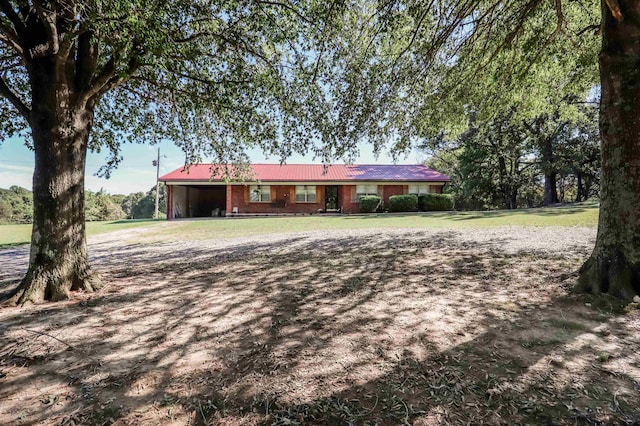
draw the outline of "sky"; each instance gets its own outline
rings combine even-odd
[[[102,189],[111,194],[128,194],[134,192],[147,192],[156,184],[156,169],[151,162],[156,159],[158,146],[161,152],[160,176],[183,166],[184,162],[184,155],[181,150],[170,142],[165,141],[153,146],[133,144],[124,145],[122,152],[123,160],[108,180],[95,175],[99,168],[106,163],[107,153],[88,153],[85,183],[86,189],[96,192]],[[11,138],[0,142],[0,188],[8,188],[14,184],[31,190],[34,162],[34,154],[24,144],[23,140],[16,138]],[[369,145],[359,145],[360,155],[353,163],[366,164],[393,164],[391,156],[383,152],[376,160]],[[396,164],[414,164],[421,163],[424,159],[424,155],[414,150],[399,158]],[[267,159],[260,150],[248,151],[252,163],[276,163],[279,161],[273,158]],[[287,160],[287,164],[306,164],[317,163],[311,155],[305,156],[296,155]]]

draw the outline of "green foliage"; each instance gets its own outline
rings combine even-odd
[[[452,195],[448,194],[433,194],[421,194],[418,199],[420,210],[425,211],[450,211],[454,209],[454,199]]]
[[[382,203],[382,198],[378,196],[367,195],[365,196],[361,196],[359,200],[359,211],[362,213],[372,213],[376,211],[380,207]]]
[[[156,188],[154,185],[147,193],[139,192],[128,195],[122,200],[121,205],[128,219],[139,219],[152,218],[155,210],[155,200]],[[159,213],[166,216],[166,202],[164,185],[163,183],[160,184]]]
[[[389,197],[388,205],[389,211],[394,212],[412,212],[417,210],[418,202],[418,197],[412,193],[407,195],[396,195]]]
[[[125,214],[120,205],[115,202],[109,194],[106,194],[102,189],[97,192],[85,191],[85,211],[86,221],[96,221],[115,220],[124,218]]]
[[[155,207],[155,196],[156,186],[146,193],[140,192],[127,195],[111,195],[102,190],[97,192],[85,191],[85,212],[87,221],[102,221],[124,219],[139,219],[152,218]],[[0,189],[0,223],[32,223],[32,192],[21,187],[13,186],[9,189]],[[160,184],[159,212],[161,217],[166,215],[166,204],[164,184]]]
[[[452,178],[447,190],[454,195],[456,208],[462,210],[508,209],[537,206],[543,204],[545,174],[553,173],[557,178],[557,188],[560,202],[581,201],[597,195],[599,183],[600,148],[595,107],[582,107],[579,115],[570,119],[556,114],[543,114],[529,121],[518,120],[514,110],[503,114],[491,122],[472,121],[467,131],[451,142],[443,138],[436,143],[437,149],[426,149],[433,154],[427,165],[446,174]]]
[[[25,189],[17,186],[12,186],[8,189],[4,189],[0,188],[0,223],[31,223],[33,207],[33,199],[31,191]]]
[[[583,102],[599,80],[597,62],[600,40],[593,32],[576,30],[597,27],[600,20],[599,3],[556,2],[560,12],[552,2],[530,1],[417,2],[399,0],[377,6],[366,1],[348,9],[341,27],[335,32],[340,52],[331,71],[336,77],[332,95],[336,100],[339,131],[352,140],[369,140],[377,151],[387,140],[392,152],[407,150],[416,139],[423,138],[430,142],[443,135],[449,140],[454,140],[467,130],[467,122],[493,123],[513,108],[513,120],[523,122],[559,108],[563,118],[579,116],[579,102],[565,102],[571,95]]]
[[[72,74],[63,83],[95,112],[89,145],[93,151],[108,153],[107,164],[100,172],[106,175],[121,161],[120,150],[124,143],[154,143],[161,139],[172,140],[184,150],[186,163],[195,163],[206,159],[221,163],[237,163],[247,161],[246,149],[260,148],[268,155],[283,159],[295,152],[305,154],[311,151],[326,160],[343,153],[339,135],[331,131],[330,100],[325,98],[324,86],[329,68],[323,62],[329,55],[321,55],[320,40],[329,40],[330,24],[338,21],[342,5],[308,1],[256,2],[165,0],[126,1],[122,0],[59,1],[33,4],[9,0],[0,12],[1,28],[0,55],[8,66],[3,75],[4,80],[23,105],[32,105],[28,51],[35,45],[53,45],[52,34],[58,34],[70,48],[51,49],[47,54]],[[31,131],[26,114],[22,113],[14,99],[2,91],[0,98],[0,140],[19,133],[25,136]],[[53,33],[42,19],[52,15]],[[24,32],[37,36],[37,41],[20,35],[24,24]],[[85,105],[69,105],[69,109]]]

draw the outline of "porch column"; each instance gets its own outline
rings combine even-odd
[[[226,216],[230,216],[231,215],[232,203],[232,187],[229,183],[226,186],[226,202],[225,206]]]
[[[173,209],[173,185],[166,185],[167,195],[166,199],[167,201],[167,220],[170,220],[174,218]]]

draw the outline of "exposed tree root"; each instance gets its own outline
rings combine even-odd
[[[89,266],[82,261],[80,265],[75,264],[72,268],[57,265],[49,268],[41,267],[37,267],[35,271],[30,269],[18,287],[10,294],[10,298],[6,303],[10,305],[24,305],[41,303],[45,301],[60,301],[70,299],[70,291],[77,291],[94,292],[104,287],[104,284],[97,274],[93,272]]]
[[[605,294],[616,298],[628,300],[632,299],[635,295],[640,294],[640,265],[629,262],[620,250],[605,250],[596,248],[591,256],[580,269],[578,281],[573,289],[575,292],[592,294],[596,296]]]

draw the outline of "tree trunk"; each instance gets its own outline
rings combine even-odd
[[[596,294],[607,294],[628,300],[640,291],[640,2],[619,0],[620,9],[615,17],[603,0],[602,5],[602,49],[600,55],[600,69],[602,93],[600,108],[600,123],[602,150],[601,201],[596,245],[591,256],[581,268],[576,290]]]
[[[52,57],[34,60],[31,71],[32,99],[31,127],[35,152],[35,166],[33,178],[34,215],[30,257],[28,271],[13,296],[13,301],[19,304],[36,303],[46,300],[54,301],[67,299],[71,290],[93,291],[103,286],[100,280],[92,271],[89,265],[86,247],[84,181],[87,145],[94,114],[93,106],[73,107],[76,96],[67,85],[61,83],[63,70],[56,69]]]
[[[512,188],[510,192],[510,209],[517,209],[517,195],[518,189],[516,188]]]
[[[577,171],[576,175],[577,183],[576,202],[580,202],[583,201],[583,191],[584,191],[583,187],[582,178],[582,173]]]
[[[541,149],[542,159],[542,167],[544,171],[544,181],[545,185],[544,190],[544,205],[549,205],[558,203],[557,184],[556,180],[557,174],[554,168],[553,147],[551,138],[545,138],[542,143]]]

